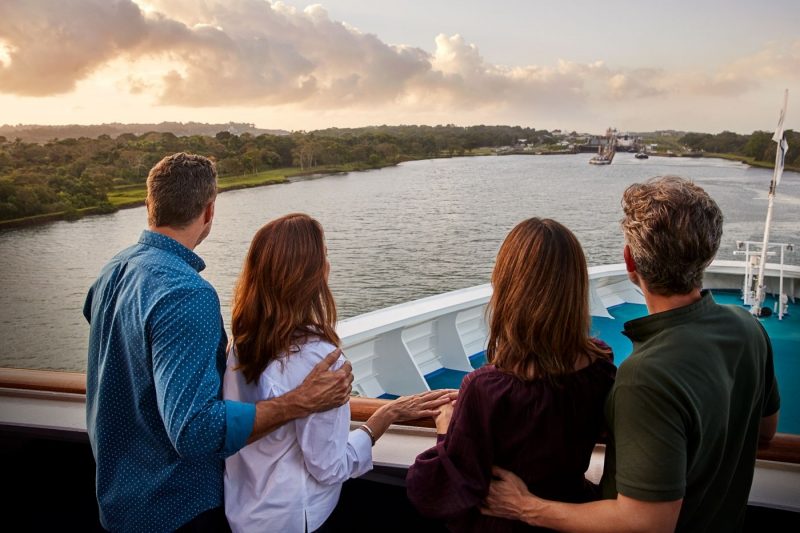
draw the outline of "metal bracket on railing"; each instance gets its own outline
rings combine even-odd
[[[779,279],[779,287],[774,307],[774,311],[780,321],[788,311],[788,296],[783,290],[784,278],[785,252],[791,252],[795,249],[793,243],[767,243],[765,251],[763,243],[759,241],[736,241],[737,250],[732,254],[745,256],[745,273],[742,291],[743,304],[751,306],[751,312],[756,316],[762,316],[762,307],[766,294],[766,282],[758,276],[765,265],[760,264],[768,256],[773,257],[777,255],[777,251],[769,251],[773,248],[780,248]]]

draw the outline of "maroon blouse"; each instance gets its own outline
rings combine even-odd
[[[493,464],[511,471],[523,479],[534,494],[547,499],[577,503],[593,499],[592,487],[584,478],[594,446],[604,428],[603,408],[605,398],[613,383],[616,367],[609,361],[599,359],[586,367],[563,377],[555,384],[542,380],[526,382],[488,365],[469,374],[463,381],[447,435],[439,438],[437,445],[419,455],[407,474],[407,491],[410,500],[423,515],[446,519],[450,529],[458,531],[513,531],[530,529],[523,523],[481,515],[477,508],[487,495]]]

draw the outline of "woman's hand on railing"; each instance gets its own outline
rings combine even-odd
[[[393,415],[393,422],[398,422],[415,419],[439,416],[442,408],[447,408],[455,399],[458,395],[458,391],[454,389],[442,389],[413,395],[400,397],[386,407]]]
[[[375,440],[379,438],[392,423],[439,416],[441,408],[448,409],[457,396],[458,391],[451,389],[443,389],[413,395],[400,397],[393,401],[389,402],[378,408],[372,416],[367,420],[366,424],[370,429]]]
[[[439,407],[439,413],[434,417],[437,433],[437,434],[442,435],[447,434],[455,405],[455,399]]]

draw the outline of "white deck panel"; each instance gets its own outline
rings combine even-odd
[[[86,433],[85,395],[58,393],[40,391],[10,390],[0,389],[0,426],[8,426],[41,430],[47,430]]]

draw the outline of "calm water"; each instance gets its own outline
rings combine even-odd
[[[232,291],[252,234],[266,221],[289,212],[304,211],[320,220],[327,232],[332,285],[342,318],[416,298],[488,282],[496,253],[507,232],[519,221],[530,216],[553,217],[571,228],[583,243],[590,265],[621,262],[620,196],[626,185],[658,174],[676,174],[693,179],[715,198],[726,215],[725,238],[719,258],[730,259],[735,240],[761,240],[771,172],[725,161],[655,158],[639,161],[630,154],[618,154],[611,166],[598,167],[586,164],[591,154],[562,156],[519,156],[459,158],[411,162],[396,167],[226,193],[217,199],[217,215],[211,235],[196,251],[209,265],[203,274],[218,290],[227,324]],[[146,222],[144,207],[86,219],[0,233],[0,366],[84,371],[88,328],[81,314],[84,294],[105,262],[121,249],[135,243]],[[800,174],[786,173],[778,190],[771,241],[800,243]],[[787,257],[790,263],[800,264],[800,251]]]

